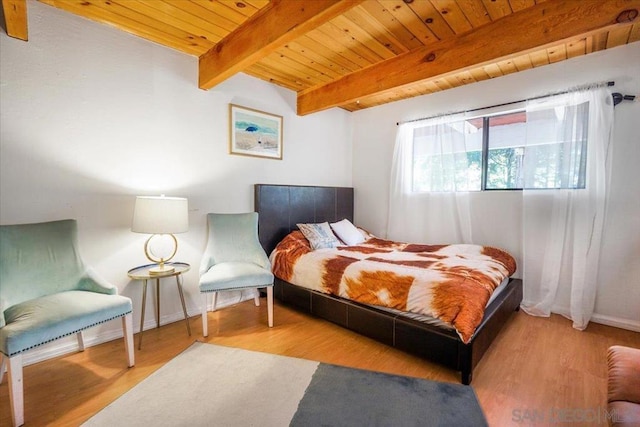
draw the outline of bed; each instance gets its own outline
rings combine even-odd
[[[274,295],[282,302],[386,344],[429,360],[460,372],[462,384],[470,384],[473,376],[473,370],[514,311],[518,310],[522,297],[522,282],[518,279],[509,279],[502,285],[499,293],[495,293],[485,310],[484,315],[474,334],[464,342],[455,329],[431,322],[425,322],[396,311],[379,308],[298,286],[276,277],[274,285]],[[255,184],[255,209],[259,216],[259,240],[268,254],[301,223],[336,222],[346,218],[353,223],[354,188]]]

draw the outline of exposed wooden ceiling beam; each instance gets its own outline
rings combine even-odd
[[[26,0],[2,0],[2,4],[5,20],[7,34],[12,37],[27,41],[28,39],[27,11]]]
[[[623,24],[631,25],[638,15],[640,0],[550,0],[502,18],[468,33],[418,48],[396,57],[344,76],[330,83],[298,92],[297,109],[299,116],[354,102],[363,97],[380,93],[390,89],[464,70],[516,54],[522,54],[571,37]]]
[[[364,0],[322,0],[292,1],[272,0],[270,4],[258,13],[200,57],[199,62],[199,88],[204,89],[209,89],[224,80],[267,56],[288,42],[297,38],[361,3]]]

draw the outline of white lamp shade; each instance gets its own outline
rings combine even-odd
[[[188,232],[188,201],[186,198],[155,196],[138,196],[136,200],[133,219],[133,223],[131,229],[134,232],[150,234],[174,234]]]

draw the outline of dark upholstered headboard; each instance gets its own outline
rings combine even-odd
[[[254,195],[254,207],[259,216],[259,240],[268,255],[289,232],[297,229],[296,224],[301,223],[335,222],[346,218],[353,222],[354,206],[354,188],[345,187],[298,186],[279,185],[255,184]]]

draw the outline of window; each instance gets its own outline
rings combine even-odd
[[[522,188],[522,166],[526,140],[526,114],[523,110],[518,112],[483,118],[488,127],[487,137],[488,143],[485,189],[511,189]]]
[[[575,105],[558,105],[525,111],[521,110],[416,127],[413,132],[413,192],[466,191],[528,189],[585,188],[587,134],[588,126],[588,102]]]
[[[468,120],[422,127],[414,129],[413,146],[413,192],[441,191],[470,191],[479,190],[482,176],[482,128],[477,128]]]

